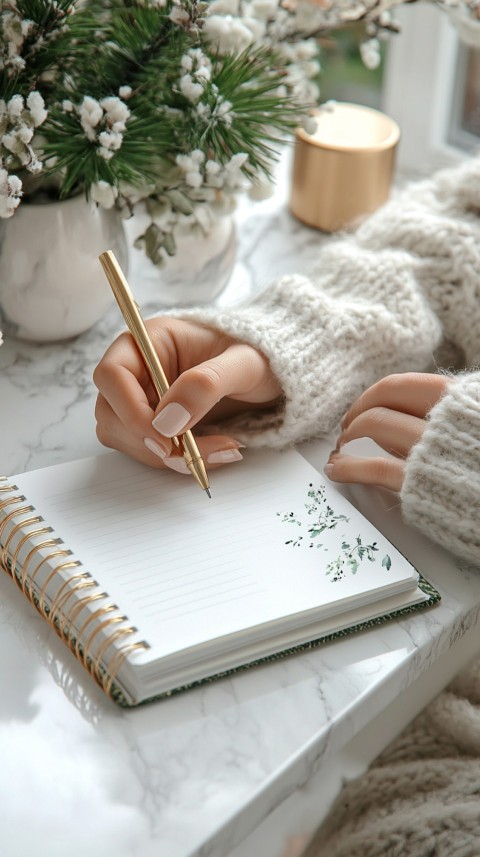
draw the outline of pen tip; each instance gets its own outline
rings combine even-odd
[[[209,489],[207,487],[205,490],[209,498],[211,499],[211,494]]]

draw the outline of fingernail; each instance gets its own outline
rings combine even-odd
[[[325,474],[329,479],[335,466],[331,463],[327,463],[326,465],[325,463],[323,470]]]
[[[243,457],[239,450],[234,448],[235,449],[218,450],[220,451],[213,452],[208,455],[207,462],[212,464],[221,463],[227,463],[242,460]]]
[[[147,449],[151,452],[158,456],[163,460],[168,453],[170,451],[160,443],[148,437],[144,439],[144,443]]]
[[[164,458],[164,464],[171,469],[179,473],[184,474],[191,474],[185,461],[182,457],[174,456],[176,457],[170,457]]]
[[[167,405],[152,421],[152,426],[163,435],[167,437],[172,437],[180,433],[191,419],[191,414],[181,405],[175,402]]]

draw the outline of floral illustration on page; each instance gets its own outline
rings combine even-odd
[[[340,523],[349,523],[350,519],[346,515],[337,514],[327,500],[324,485],[316,490],[311,482],[307,492],[308,502],[303,505],[307,515],[291,512],[276,512],[282,523],[290,524],[300,528],[293,537],[285,541],[285,545],[294,547],[325,548],[323,542],[319,538],[324,532],[335,530]],[[364,544],[360,535],[353,539],[342,534],[339,552],[338,556],[327,564],[325,572],[332,582],[336,582],[344,578],[347,572],[355,575],[364,558],[371,562],[377,562],[376,553],[379,549],[377,543]],[[391,557],[386,553],[380,562],[388,571],[391,567]]]

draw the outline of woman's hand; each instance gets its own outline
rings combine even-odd
[[[354,403],[342,420],[342,432],[325,468],[326,475],[333,481],[373,484],[400,491],[403,483],[405,468],[405,460],[415,443],[419,441],[427,425],[426,417],[428,413],[444,394],[452,380],[446,376],[420,373],[407,373],[388,376],[367,389]],[[346,442],[363,437],[370,438],[396,458],[363,458],[344,455],[340,451]]]
[[[235,340],[217,331],[194,322],[159,317],[148,320],[146,326],[171,387],[159,403],[144,364],[130,334],[125,332],[113,342],[95,369],[94,381],[99,391],[96,407],[97,436],[104,445],[117,449],[144,463],[158,467],[166,466],[183,473],[190,472],[170,439],[201,423],[207,425],[239,412],[273,405],[281,394],[280,386],[271,372],[267,358],[248,344]],[[241,459],[240,444],[228,435],[196,435],[196,441],[206,464],[215,466]]]

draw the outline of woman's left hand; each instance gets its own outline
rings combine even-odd
[[[395,491],[400,491],[403,483],[406,459],[411,449],[420,439],[427,425],[426,417],[428,413],[445,393],[452,380],[448,376],[418,373],[406,373],[387,376],[366,390],[353,404],[342,420],[342,432],[338,440],[336,449],[331,453],[325,468],[326,475],[333,481],[345,483],[349,482],[379,485]],[[342,447],[350,440],[369,437],[396,458],[347,456],[341,453]]]

